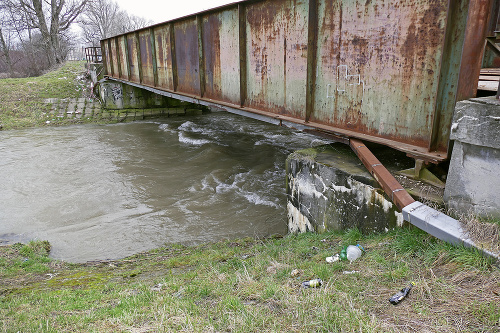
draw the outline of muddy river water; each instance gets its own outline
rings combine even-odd
[[[170,243],[194,244],[221,239],[286,233],[285,160],[290,152],[317,144],[319,140],[312,136],[273,125],[223,112],[216,112],[204,115],[169,118],[153,121],[106,125],[83,125],[7,131],[0,131],[0,243],[22,241],[33,239],[48,240],[52,245],[51,257],[72,262],[120,258]]]

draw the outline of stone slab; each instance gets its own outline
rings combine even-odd
[[[495,99],[485,98],[477,98],[472,100],[457,102],[451,128],[450,139],[470,144],[500,149],[500,103],[495,101]]]

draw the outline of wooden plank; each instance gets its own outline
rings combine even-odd
[[[480,75],[479,78],[479,80],[486,81],[498,81],[500,80],[500,76],[494,75]]]
[[[479,81],[478,84],[478,90],[483,90],[496,92],[498,89],[498,85],[500,84],[496,81]]]
[[[500,75],[500,68],[482,68],[480,72],[481,75],[487,74],[494,75]]]

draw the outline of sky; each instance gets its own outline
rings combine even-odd
[[[238,0],[118,0],[116,1],[121,9],[126,11],[130,14],[152,20],[155,23],[160,23],[184,16],[192,14],[231,3],[238,2]]]

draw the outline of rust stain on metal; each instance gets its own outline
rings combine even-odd
[[[137,55],[137,44],[135,36],[135,34],[131,33],[126,35],[129,48],[128,49],[128,56],[130,64],[130,81],[138,83],[140,83],[139,69]]]
[[[153,59],[151,41],[150,30],[139,32],[140,52],[141,56],[142,78],[144,84],[152,86],[155,84],[153,66]]]
[[[178,86],[178,90],[190,94],[200,95],[199,59],[198,39],[196,17],[191,19],[185,20],[174,24],[175,47],[177,63]]]
[[[487,33],[489,18],[492,14],[492,0],[470,0],[466,31],[465,35],[463,59],[460,70],[460,77],[457,97],[457,101],[475,97],[477,92],[477,88],[481,66],[482,58],[486,42],[485,38]]]
[[[219,100],[224,100],[222,96],[222,86],[221,73],[222,69],[220,60],[221,58],[221,46],[220,35],[221,23],[218,15],[210,15],[203,19],[203,46],[205,55],[203,60],[206,73],[205,92],[207,98]]]
[[[156,50],[158,77],[158,86],[163,87],[167,89],[174,90],[173,80],[172,65],[171,41],[170,38],[170,25],[166,25],[155,28],[156,46]]]

